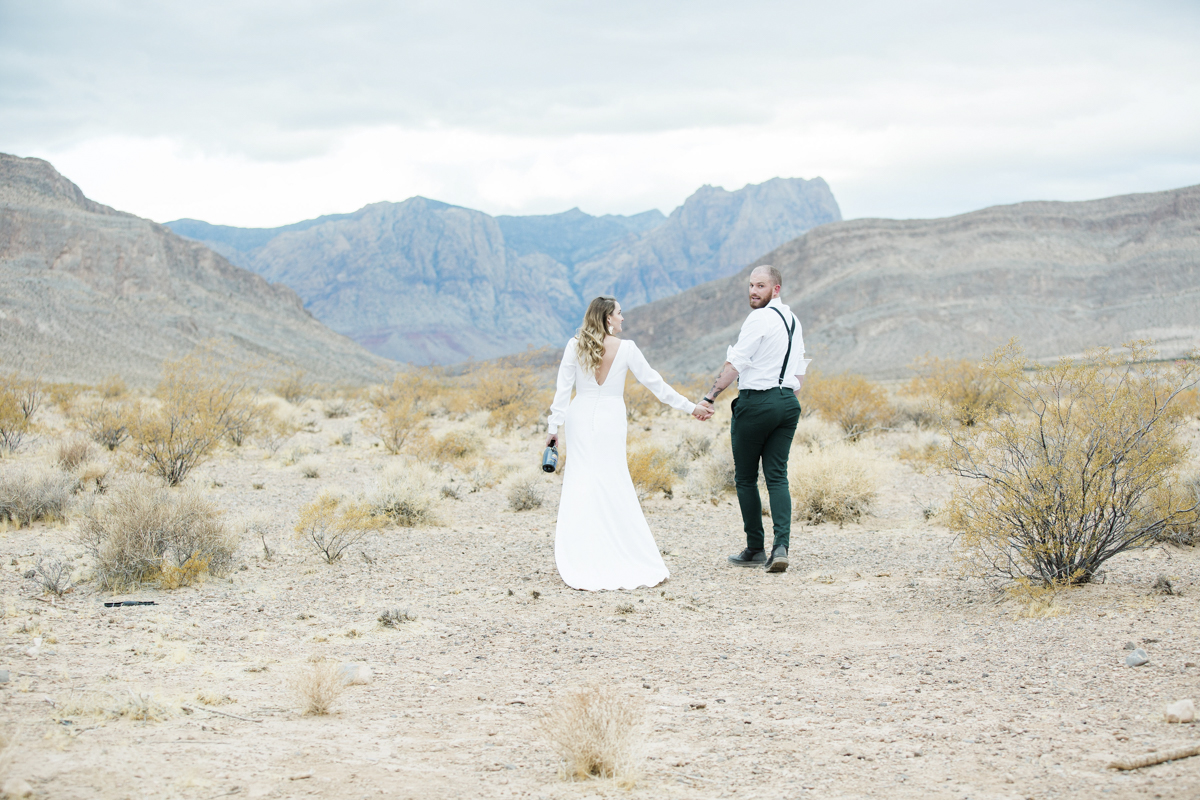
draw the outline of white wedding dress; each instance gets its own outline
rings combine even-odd
[[[557,387],[548,422],[552,434],[565,422],[564,443],[567,455],[555,537],[555,558],[560,575],[570,587],[586,590],[610,590],[655,586],[670,576],[643,514],[628,469],[626,457],[627,419],[623,395],[627,371],[662,402],[690,414],[696,406],[670,387],[648,363],[633,341],[622,340],[603,384],[598,384],[595,375],[581,368],[576,357],[576,338],[567,343],[558,374]],[[577,396],[571,401],[572,388]]]

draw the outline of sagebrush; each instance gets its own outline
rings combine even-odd
[[[380,527],[380,523],[364,500],[341,497],[331,492],[325,492],[315,500],[301,507],[298,520],[295,526],[296,535],[329,563],[333,563],[341,558],[346,550]]]
[[[559,759],[563,777],[570,780],[605,778],[631,782],[638,776],[645,742],[645,717],[642,705],[638,700],[615,688],[593,686],[561,696],[540,719],[540,729]]]
[[[802,404],[806,412],[814,411],[826,419],[839,425],[849,440],[856,441],[867,433],[885,428],[891,423],[894,413],[885,393],[880,387],[860,375],[852,374],[828,375],[812,372],[806,380],[802,392]]]
[[[877,497],[877,481],[873,462],[853,448],[843,445],[816,450],[806,454],[794,454],[789,465],[789,486],[793,507],[793,518],[815,524],[825,522],[842,523],[856,521],[869,513]]]

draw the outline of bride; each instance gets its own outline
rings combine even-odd
[[[548,446],[559,443],[558,427],[565,423],[569,439],[569,468],[564,474],[555,539],[555,562],[564,581],[573,588],[586,590],[627,589],[655,586],[670,576],[641,510],[626,462],[627,419],[623,395],[627,370],[662,402],[704,420],[712,414],[689,401],[664,382],[632,341],[619,339],[623,320],[619,303],[613,297],[601,296],[591,301],[578,334],[567,343],[558,373],[557,388],[549,417]],[[571,401],[572,388],[577,396]]]

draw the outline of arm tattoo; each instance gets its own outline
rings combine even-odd
[[[707,396],[715,400],[724,389],[722,388],[718,388],[718,384],[723,374],[724,370],[723,367],[719,372]]]

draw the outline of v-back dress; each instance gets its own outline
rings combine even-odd
[[[670,387],[650,365],[632,340],[622,340],[603,384],[597,383],[595,375],[578,365],[575,337],[565,347],[558,375],[557,388],[548,421],[551,434],[565,423],[564,442],[567,456],[555,536],[555,560],[561,576],[570,587],[583,590],[626,589],[655,586],[670,576],[646,521],[629,473],[626,457],[627,423],[624,389],[627,371],[664,403],[689,414],[696,406]],[[577,396],[570,400],[573,387]]]

